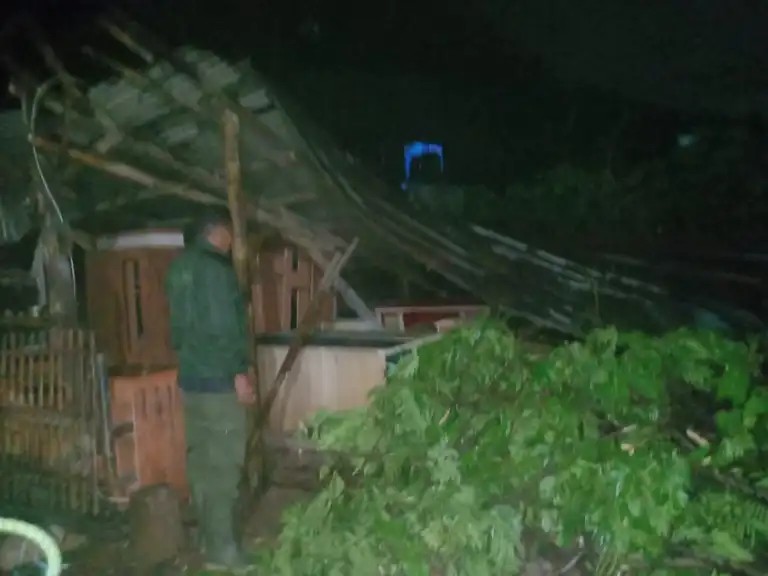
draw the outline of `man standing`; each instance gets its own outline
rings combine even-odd
[[[232,242],[231,222],[225,214],[212,214],[201,221],[191,245],[171,264],[165,280],[166,292],[170,308],[171,339],[179,361],[179,384],[183,394],[187,449],[187,473],[193,501],[198,516],[207,561],[216,567],[235,568],[244,564],[235,535],[234,509],[244,459],[247,436],[245,406],[255,402],[254,389],[248,375],[250,343],[246,308],[229,255]]]

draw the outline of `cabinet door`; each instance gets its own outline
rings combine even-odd
[[[109,252],[94,252],[88,255],[86,272],[87,284],[88,319],[96,334],[99,348],[108,353],[111,365],[153,367],[174,365],[176,360],[170,344],[168,306],[164,290],[164,280],[168,267],[177,254],[178,249],[157,249],[147,250],[138,249]]]
[[[122,261],[122,266],[125,300],[125,318],[126,342],[128,343],[127,360],[129,364],[148,368],[167,367],[175,364],[176,359],[170,344],[170,333],[169,310],[164,288],[165,273],[178,252],[174,249],[156,249],[126,252]]]
[[[112,365],[120,365],[126,362],[123,330],[119,327],[123,325],[123,303],[124,298],[120,276],[120,263],[112,253],[92,251],[86,254],[86,291],[85,296],[88,322],[95,334],[98,349],[106,354],[108,362]]]
[[[146,366],[164,367],[176,364],[176,356],[172,348],[170,338],[170,325],[169,308],[164,288],[165,276],[170,265],[177,255],[178,251],[174,249],[155,249],[141,260],[142,289],[141,300],[145,319],[142,346],[141,363]]]

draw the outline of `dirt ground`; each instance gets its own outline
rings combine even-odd
[[[251,506],[243,525],[243,544],[246,552],[255,552],[261,547],[272,545],[280,534],[282,513],[287,508],[311,497],[319,463],[314,455],[283,444],[282,439],[272,439],[271,453],[272,481],[268,490]],[[88,542],[72,553],[65,553],[65,562],[70,564],[62,574],[74,576],[174,576],[199,574],[202,569],[202,559],[195,550],[194,543],[196,532],[193,520],[188,522],[185,528],[187,548],[174,562],[147,570],[139,570],[130,545],[130,533],[127,517],[120,520],[120,525],[113,527],[108,531],[92,528],[84,535]],[[80,532],[74,525],[63,525],[67,531]],[[31,574],[40,574],[32,569]]]
[[[74,552],[65,553],[65,560],[69,565],[63,574],[69,576],[175,576],[212,574],[203,571],[202,559],[194,549],[195,529],[193,522],[188,522],[185,532],[187,545],[185,551],[172,562],[142,569],[131,551],[128,518],[121,518],[118,527],[112,526],[110,530],[90,529],[86,535],[87,543]],[[252,553],[274,544],[281,531],[281,517],[284,510],[293,505],[311,498],[319,462],[315,455],[291,447],[278,450],[273,459],[273,480],[268,490],[250,507],[243,528],[243,544],[246,551]],[[531,563],[526,571],[526,576],[550,576],[557,574],[579,575],[579,569],[570,569],[565,572],[552,568],[556,566],[565,566],[567,558],[554,558],[552,563],[539,561]],[[14,574],[20,576],[24,574],[40,575],[39,567],[27,572]],[[75,532],[76,528],[64,525],[65,529]]]
[[[74,576],[169,576],[194,575],[202,572],[202,559],[195,551],[192,544],[194,537],[194,526],[190,524],[188,528],[187,549],[174,562],[155,567],[149,570],[138,570],[136,559],[132,555],[127,527],[121,531],[113,531],[107,536],[101,537],[97,534],[87,534],[88,541],[84,546],[70,553],[65,553],[65,562],[69,565],[62,574]],[[288,507],[311,497],[311,493],[297,488],[275,486],[267,491],[254,507],[244,527],[243,544],[247,552],[256,552],[260,547],[273,545],[280,532],[282,512]],[[29,574],[40,574],[34,568],[30,567]]]
[[[154,567],[150,570],[138,568],[137,558],[133,557],[127,525],[99,533],[98,528],[74,533],[75,527],[65,526],[72,536],[76,535],[79,540],[85,539],[86,543],[75,550],[65,551],[64,555],[67,566],[62,574],[70,576],[169,576],[196,575],[202,571],[202,559],[195,551],[192,544],[195,530],[193,525],[187,526],[187,549],[173,562]],[[259,547],[272,545],[280,532],[280,518],[285,508],[310,497],[310,493],[304,490],[277,486],[268,490],[254,506],[244,526],[243,544],[247,552],[256,551]],[[30,566],[14,574],[16,576],[40,574],[39,569]]]

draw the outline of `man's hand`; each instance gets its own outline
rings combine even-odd
[[[256,399],[254,387],[248,374],[239,374],[235,376],[235,381],[234,381],[237,398],[240,403],[246,405],[252,405]]]

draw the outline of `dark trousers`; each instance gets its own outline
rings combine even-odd
[[[185,393],[183,395],[187,449],[187,476],[196,513],[207,550],[228,546],[235,542],[235,529],[234,508],[244,461],[247,437],[246,410],[238,401],[234,393]]]

